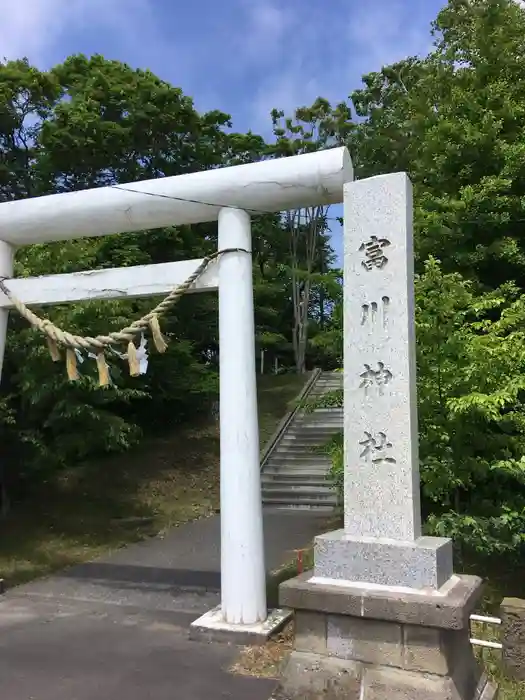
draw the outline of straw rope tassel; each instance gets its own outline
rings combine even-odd
[[[54,340],[49,337],[46,338],[49,351],[53,362],[60,361],[61,357],[60,351],[58,346],[55,340]]]
[[[149,323],[151,329],[153,341],[158,352],[163,354],[167,349],[167,345],[162,335],[158,318],[158,317],[155,313],[150,320]]]
[[[104,354],[104,349],[119,344],[128,343],[128,360],[132,377],[140,374],[140,367],[134,342],[137,336],[150,328],[154,344],[159,353],[164,353],[168,346],[162,335],[158,318],[163,316],[186,294],[207,268],[209,264],[223,254],[230,252],[250,252],[240,248],[226,248],[203,258],[198,266],[185,282],[174,289],[152,311],[118,331],[94,337],[76,335],[60,328],[48,319],[41,318],[31,310],[9,290],[5,283],[6,278],[0,277],[0,291],[5,294],[22,317],[34,328],[46,336],[47,344],[53,361],[60,360],[60,347],[66,347],[66,366],[69,379],[75,382],[79,377],[75,349],[81,352],[95,353],[99,376],[100,386],[108,386],[111,382],[108,366]]]
[[[66,368],[69,381],[78,381],[79,377],[76,354],[74,350],[70,348],[67,348],[66,353]]]
[[[96,358],[97,365],[99,376],[99,384],[101,387],[108,386],[110,383],[109,367],[108,366],[105,357],[104,352],[98,352]]]
[[[130,376],[135,377],[140,376],[140,364],[138,359],[137,352],[134,342],[130,341],[127,348],[127,357],[129,366]]]

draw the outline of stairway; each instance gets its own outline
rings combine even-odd
[[[311,508],[332,510],[337,503],[336,493],[327,478],[330,467],[330,458],[326,455],[316,453],[312,449],[327,442],[332,436],[343,429],[343,408],[328,408],[316,410],[308,414],[296,409],[287,417],[262,462],[261,471],[262,499],[265,506],[289,508]],[[343,376],[341,372],[322,372],[317,374],[304,391],[309,398],[342,388]]]

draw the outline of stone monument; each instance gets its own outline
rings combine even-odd
[[[403,172],[348,183],[344,192],[344,420],[345,470],[344,529],[316,537],[314,570],[280,585],[280,604],[295,609],[295,645],[276,697],[280,699],[411,700],[488,700],[496,697],[496,690],[476,665],[469,639],[469,617],[481,595],[481,580],[476,577],[454,575],[451,540],[421,536],[416,385],[412,203],[411,183]]]

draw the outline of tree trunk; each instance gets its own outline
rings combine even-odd
[[[292,276],[292,295],[294,322],[292,333],[294,357],[297,372],[302,375],[306,370],[306,355],[308,344],[308,317],[311,285],[309,278],[311,274],[317,252],[318,234],[324,221],[324,207],[319,206],[305,209],[305,223],[301,226],[301,210],[296,210],[288,213],[288,224],[290,232],[290,253]],[[305,254],[304,267],[301,276],[299,265],[299,242],[301,235],[305,235]]]
[[[4,519],[8,516],[10,509],[10,503],[7,488],[5,476],[5,469],[2,465],[0,468],[0,519]]]

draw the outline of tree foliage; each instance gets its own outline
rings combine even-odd
[[[476,291],[476,285],[456,273],[445,274],[437,260],[428,258],[423,273],[416,278],[416,300],[420,460],[424,517],[428,533],[451,537],[481,552],[499,553],[520,548],[524,544],[525,506],[525,297],[512,282],[488,293]],[[343,443],[341,432],[324,447],[333,457],[332,477],[341,493],[343,486]],[[329,393],[308,407],[343,405],[343,391]]]
[[[217,110],[201,114],[195,110],[192,99],[155,75],[100,56],[73,55],[49,71],[40,71],[25,60],[0,63],[0,201],[175,175],[251,161],[275,155],[260,136],[233,132],[229,115]],[[75,385],[67,381],[62,363],[52,364],[44,342],[15,313],[11,314],[1,390],[0,421],[4,451],[0,476],[3,511],[8,500],[23,497],[58,470],[99,454],[131,448],[145,431],[159,430],[208,410],[211,396],[217,392],[217,301],[213,294],[182,299],[162,327],[170,342],[168,352],[160,358],[151,355],[147,374],[132,380],[126,374],[125,365],[116,358],[110,360],[113,385],[104,391],[97,386],[94,362],[88,358],[81,364],[82,380]],[[197,258],[217,248],[216,225],[203,224],[83,240],[28,246],[17,251],[16,274],[21,277]],[[292,284],[288,263],[288,246],[283,223],[277,215],[254,216],[255,284],[258,346],[270,350],[285,364],[292,362]],[[74,332],[92,335],[118,329],[148,310],[155,300],[141,301],[97,301],[38,310],[60,326]],[[328,239],[322,238],[324,260],[330,261]],[[305,255],[299,250],[298,264]]]
[[[363,86],[351,95],[360,122],[345,135],[361,178],[398,170],[406,170],[414,183],[417,263],[416,296],[420,462],[425,527],[429,533],[454,537],[455,541],[485,554],[523,550],[525,517],[524,367],[525,351],[524,201],[525,107],[525,53],[522,40],[525,29],[525,12],[510,0],[450,0],[433,25],[435,45],[427,57],[411,57],[363,77]],[[325,447],[333,456],[332,476],[342,490],[343,446],[341,433]],[[341,355],[342,324],[340,312],[332,317],[332,332],[324,337],[335,355]],[[342,405],[342,391],[324,397],[326,405]]]
[[[317,299],[319,311],[319,326],[322,330],[326,318],[327,290],[333,288],[334,277],[331,267],[334,257],[328,243],[329,226],[328,217],[329,206],[320,205],[287,212],[285,216],[286,237],[288,242],[287,270],[290,277],[293,315],[292,344],[296,368],[300,374],[306,370],[306,356],[311,327],[312,302]],[[271,113],[275,142],[269,149],[272,154],[280,156],[292,156],[342,145],[351,125],[349,109],[346,104],[342,103],[333,108],[327,100],[319,98],[311,106],[296,109],[293,116],[285,116],[284,112],[276,109]]]
[[[410,58],[366,76],[363,87],[351,95],[357,112],[363,119],[353,134],[350,144],[356,154],[359,173],[367,176],[397,170],[407,170],[415,186],[418,261],[420,265],[431,255],[439,257],[446,271],[457,271],[493,289],[510,279],[522,286],[525,282],[525,252],[522,231],[525,218],[523,196],[524,184],[525,115],[524,86],[525,54],[522,40],[525,29],[525,12],[511,0],[450,0],[434,22],[435,48],[424,58]]]

